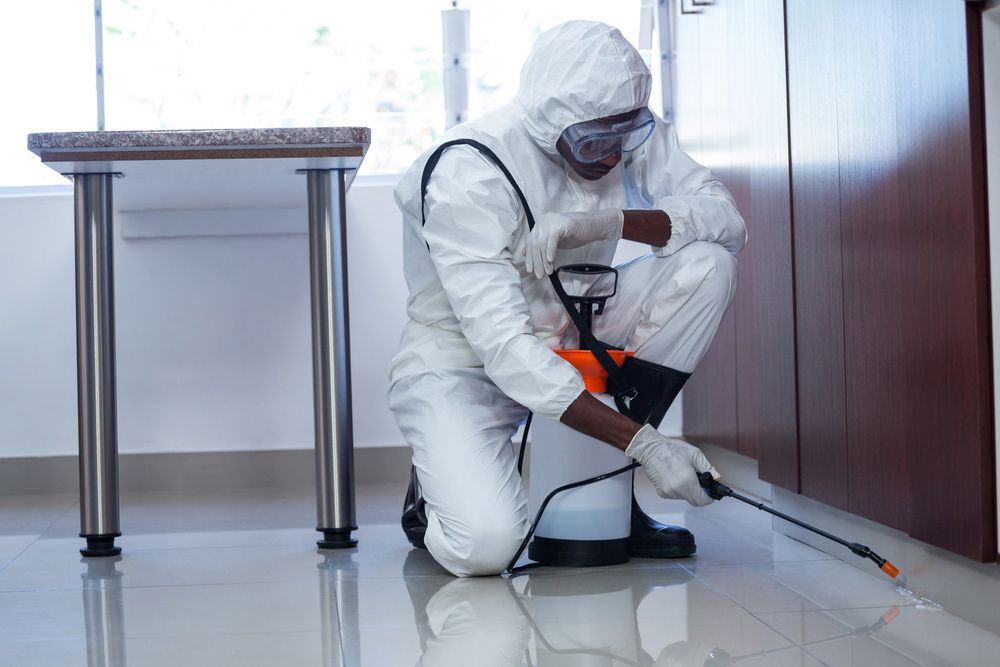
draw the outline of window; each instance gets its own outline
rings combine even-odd
[[[106,109],[108,129],[199,128],[335,125],[371,126],[375,140],[361,169],[369,174],[402,172],[443,129],[443,98],[441,90],[441,1],[411,0],[389,3],[318,0],[287,0],[283,3],[224,0],[104,0]]]
[[[470,12],[470,40],[472,45],[470,95],[470,119],[475,117],[512,99],[517,92],[520,70],[530,51],[534,41],[540,33],[567,20],[581,19],[602,21],[619,29],[633,45],[638,45],[640,0],[614,2],[606,0],[565,0],[542,2],[535,0],[472,0],[468,5]]]
[[[94,28],[94,6],[92,2],[76,0],[49,0],[45,2],[5,2],[0,28],[0,86],[3,103],[0,109],[0,186],[16,186],[66,184],[67,180],[44,165],[26,147],[27,133],[47,131],[94,130],[97,122],[96,102]]]
[[[441,10],[451,5],[443,0],[398,0],[387,2],[312,0],[169,0],[103,0],[103,48],[106,130],[338,125],[364,125],[373,129],[373,143],[361,171],[370,174],[402,173],[443,131]],[[4,60],[2,79],[5,100],[0,138],[0,185],[66,183],[24,148],[29,132],[97,129],[93,3],[86,0],[50,0],[46,2],[12,2],[0,27],[0,55]],[[520,69],[537,34],[565,20],[579,18],[602,20],[619,28],[634,44],[638,37],[640,1],[574,0],[471,0],[459,3],[471,11],[470,118],[512,99],[517,89]]]

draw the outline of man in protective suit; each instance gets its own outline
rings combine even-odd
[[[432,148],[407,171],[394,192],[404,216],[404,269],[409,290],[407,323],[390,369],[389,406],[413,454],[413,472],[402,525],[413,545],[426,548],[443,567],[457,576],[499,574],[516,552],[529,527],[526,500],[510,439],[531,410],[619,448],[638,460],[661,497],[684,499],[697,507],[711,502],[698,483],[697,472],[716,472],[697,448],[654,430],[668,405],[704,354],[735,292],[736,255],[747,241],[744,223],[724,185],[679,149],[675,129],[647,109],[652,77],[635,48],[614,28],[597,22],[571,21],[541,34],[523,68],[515,101],[449,131],[443,139],[471,138],[492,150],[522,190],[537,224],[530,232],[521,203],[503,171],[474,148],[462,145],[446,149],[432,172],[423,198],[421,177]],[[632,369],[643,386],[656,386],[663,400],[642,425],[590,396],[577,370],[553,352],[574,329],[547,276],[557,266],[574,263],[610,264],[620,238],[650,244],[651,253],[618,267],[619,291],[593,325],[595,337],[646,362]],[[683,557],[695,552],[694,536],[683,528],[659,524],[645,514],[633,499],[630,554],[643,557]]]

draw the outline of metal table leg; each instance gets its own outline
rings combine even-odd
[[[120,534],[116,408],[112,202],[112,173],[74,175],[77,355],[81,537],[87,538],[87,546],[80,552],[85,556],[114,556],[122,550],[113,543]]]
[[[353,436],[351,407],[346,239],[345,170],[306,170],[308,191],[314,397],[314,408],[318,529],[324,537],[317,544],[322,548],[349,548],[357,545],[350,532],[356,529],[353,458]]]

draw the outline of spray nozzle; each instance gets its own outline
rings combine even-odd
[[[714,479],[711,473],[705,472],[697,474],[699,482],[709,496],[715,500],[720,500],[724,497],[731,497],[741,501],[808,530],[821,536],[847,547],[856,555],[871,560],[876,563],[883,572],[894,579],[900,574],[900,570],[894,565],[871,550],[868,546],[854,542],[849,542],[769,507],[735,492],[728,486]]]
[[[878,565],[881,570],[889,576],[894,579],[899,575],[900,570],[889,561],[881,557],[865,545],[857,543],[851,543],[849,546],[852,552],[859,556],[870,559]]]

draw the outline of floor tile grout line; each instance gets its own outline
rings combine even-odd
[[[341,664],[348,665],[346,650],[344,643],[344,637],[342,621],[342,614],[340,598],[340,582],[336,582],[334,589],[334,607],[336,615],[337,633],[338,645],[340,654]],[[360,606],[360,596],[359,598],[359,608]],[[360,616],[360,607],[358,615]],[[358,630],[360,634],[360,626]]]
[[[829,664],[811,652],[808,647],[803,646],[787,635],[776,628],[772,626],[763,619],[759,618],[751,613],[751,615],[764,625],[774,632],[788,640],[795,647],[824,666]]]
[[[19,551],[12,557],[2,564],[0,564],[0,575],[22,555],[40,538],[39,534],[32,539]]]
[[[883,609],[885,606],[874,606],[872,607],[858,607],[834,609],[826,609],[795,612],[760,612],[768,614],[808,613],[842,611],[857,611],[871,609]],[[866,634],[865,638],[878,644],[894,654],[916,662],[911,656],[901,652],[884,642],[882,638]],[[798,642],[788,637],[795,645],[815,659],[825,664],[820,658],[809,651],[809,647],[802,646],[806,641]],[[819,641],[822,644],[827,642],[832,643],[845,639],[854,639],[854,635],[839,636],[835,635]],[[788,636],[754,613],[755,617],[770,628],[783,636]],[[849,632],[854,630],[842,621],[831,618],[831,620],[842,626]]]
[[[801,646],[790,637],[784,633],[773,627],[764,620],[758,617],[745,606],[728,595],[712,587],[704,580],[699,577],[696,573],[685,567],[693,576],[697,580],[714,592],[724,597],[748,614],[753,618],[789,643],[789,647],[782,647],[788,649],[793,648],[797,648],[804,653],[823,665],[827,665],[827,663],[812,653],[806,648]]]
[[[724,597],[752,615],[756,616],[756,613],[803,613],[807,611],[829,611],[863,609],[879,609],[884,608],[888,605],[867,605],[848,607],[841,607],[829,609],[821,607],[810,610],[794,610],[754,612],[745,606],[730,595],[719,589],[697,574],[697,569],[693,570],[682,564],[681,566],[690,573],[693,577],[704,585],[710,590]],[[791,594],[812,605],[818,605],[816,603],[784,585],[776,580],[774,580],[776,584],[780,585]],[[903,607],[916,607],[918,603],[895,602],[890,606]]]
[[[797,646],[796,643],[782,633],[775,630],[762,620],[757,618],[751,611],[742,604],[728,595],[711,587],[707,582],[697,576],[698,575],[682,565],[694,578],[711,591],[723,597],[739,608],[766,627],[772,630],[778,635],[790,643],[792,647]]]
[[[794,610],[766,611],[750,612],[756,615],[800,614],[815,613],[856,611],[886,609],[894,607],[912,609],[916,609],[917,604],[894,603],[890,605],[885,604],[879,605],[868,605],[844,607],[837,607],[813,609],[801,610]]]
[[[52,520],[46,525],[44,529],[40,532],[26,545],[19,552],[0,567],[0,575],[19,558],[49,530],[72,509],[78,507],[78,500],[70,500],[68,506],[64,506],[61,512],[58,511]]]

